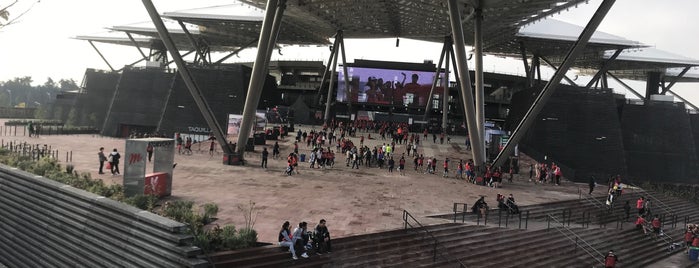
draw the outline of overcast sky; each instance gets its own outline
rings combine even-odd
[[[109,69],[87,42],[70,38],[79,35],[100,35],[106,32],[105,27],[150,21],[141,1],[135,0],[110,1],[98,0],[40,1],[21,0],[11,11],[15,15],[33,4],[34,8],[17,23],[0,30],[0,81],[20,76],[32,76],[36,84],[43,83],[48,76],[54,79],[71,78],[80,83],[86,68]],[[699,0],[618,0],[599,28],[600,30],[695,59],[699,59],[699,17],[696,13],[699,8]],[[400,47],[395,48],[395,38],[371,41],[346,40],[348,61],[356,58],[380,60],[418,62],[428,59],[438,62],[441,45],[409,40],[401,40]],[[115,68],[139,59],[136,48],[95,43]],[[230,0],[203,0],[193,1],[171,0],[152,0],[160,13],[208,6],[230,4]],[[555,16],[554,18],[584,26],[602,0],[592,0],[585,4]],[[328,48],[284,48],[281,56],[275,52],[273,58],[307,60],[327,60]],[[509,64],[498,58],[488,57],[484,64],[486,71],[499,70],[506,73],[523,73],[519,59]],[[693,84],[677,85],[673,90],[699,106],[699,83]],[[238,61],[249,60],[254,57],[254,48],[241,55]],[[631,83],[638,91],[643,91],[645,87],[643,83]],[[0,6],[5,6],[11,0],[0,0]]]

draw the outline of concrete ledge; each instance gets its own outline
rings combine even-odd
[[[0,262],[15,267],[208,267],[208,262],[193,257],[200,253],[200,249],[186,245],[192,238],[184,233],[188,227],[184,224],[132,207],[122,203],[38,176],[2,165],[0,165],[0,251]]]

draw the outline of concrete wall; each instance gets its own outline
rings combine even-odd
[[[185,225],[154,214],[41,177],[0,164],[0,262],[10,267],[207,267],[208,263],[194,257],[201,252],[197,247],[185,246],[193,237],[184,234]]]

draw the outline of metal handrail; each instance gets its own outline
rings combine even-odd
[[[560,224],[564,228],[556,228],[563,236],[574,242],[576,242],[576,247],[578,243],[578,241],[581,241],[597,254],[602,257],[606,256],[600,252],[591,245],[585,240],[574,232],[565,226],[565,224],[560,222],[556,217],[550,214],[547,214],[547,217],[552,220]],[[597,257],[587,249],[585,247],[581,247],[584,251],[599,263],[604,265],[604,263],[599,259],[601,258]],[[575,239],[571,238],[568,234],[564,233],[561,229],[565,229],[566,230],[572,235],[576,238]]]
[[[649,193],[639,186],[632,183],[625,183],[628,185],[633,186],[634,191],[636,191],[640,192],[645,196],[649,197],[655,202],[660,205],[659,208],[663,209],[665,213],[669,214],[673,214],[672,208],[657,198],[653,195]]]
[[[466,268],[465,264],[458,258],[452,256],[448,254],[448,249],[442,245],[440,241],[425,227],[410,214],[407,210],[403,210],[404,229],[407,229],[409,225],[412,229],[416,228],[408,221],[408,218],[412,219],[424,233],[430,236],[434,242],[434,249],[433,262],[436,262],[438,252],[442,257],[444,257],[449,260],[450,258],[458,262],[461,268]],[[444,252],[439,252],[436,247],[440,247]],[[446,256],[442,253],[446,253]]]
[[[456,223],[457,215],[458,212],[461,212],[462,214],[462,223],[464,223],[466,214],[468,212],[468,208],[467,203],[455,203],[457,202],[453,203],[453,210],[454,214],[453,218],[453,222]],[[458,211],[458,207],[462,205],[463,205],[463,209],[462,211]]]
[[[601,209],[605,209],[606,204],[604,204],[600,201],[594,197],[587,195],[583,195],[585,200],[592,203],[595,207]]]

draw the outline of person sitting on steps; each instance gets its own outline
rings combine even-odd
[[[296,260],[298,259],[294,246],[293,240],[291,236],[290,223],[286,220],[283,224],[279,233],[278,241],[280,246],[283,247],[288,247],[293,259]]]
[[[324,253],[331,253],[331,244],[330,237],[328,229],[326,225],[326,219],[321,219],[319,223],[315,228],[314,237],[315,246],[317,255],[320,255]]]
[[[302,221],[294,231],[292,237],[292,243],[294,244],[294,248],[298,251],[304,252],[300,256],[304,258],[310,257],[307,254],[307,249],[310,248],[310,238],[307,232],[307,223]]]

